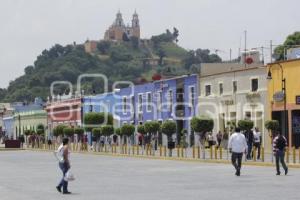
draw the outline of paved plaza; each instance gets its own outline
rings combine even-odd
[[[225,200],[244,199],[261,199],[280,200],[285,199],[294,200],[299,199],[298,188],[300,173],[300,169],[291,169],[288,176],[275,176],[275,168],[246,166],[243,168],[241,177],[234,176],[234,172],[231,165],[216,164],[209,164],[194,162],[186,162],[114,157],[94,155],[72,154],[71,159],[73,170],[77,180],[71,183],[69,189],[74,193],[68,196],[57,193],[55,187],[61,176],[57,163],[52,153],[46,152],[16,151],[2,151],[0,154],[0,200],[40,200],[44,199],[51,200],[63,199],[110,200],[160,200],[219,199]]]

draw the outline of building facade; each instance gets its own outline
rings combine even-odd
[[[120,104],[121,100],[116,93],[110,92],[112,93],[97,94],[99,95],[91,96],[87,96],[83,97],[83,106],[82,104],[83,110],[83,117],[86,113],[93,112],[103,112],[112,114],[114,118],[114,125],[115,127],[119,127],[120,125],[119,120],[119,116],[116,115],[116,110],[115,110],[117,105]]]
[[[208,116],[214,119],[214,126],[213,133],[215,134],[219,131],[223,132],[228,131],[229,122],[233,122],[236,124],[238,120],[247,119],[254,121],[254,126],[260,129],[263,135],[263,143],[270,141],[268,134],[264,134],[266,131],[264,127],[264,123],[268,118],[269,109],[267,105],[268,100],[267,81],[267,72],[266,67],[259,65],[253,65],[245,67],[245,65],[235,64],[217,64],[209,64],[201,66],[200,83],[200,89],[199,102],[197,110],[199,116]],[[267,146],[271,146],[269,142]]]
[[[170,79],[166,79],[135,86],[121,89],[118,94],[121,99],[121,105],[117,106],[118,115],[120,119],[120,124],[132,124],[136,125],[143,124],[146,122],[155,120],[161,122],[168,120],[172,120],[176,122],[177,126],[177,137],[183,129],[186,129],[188,133],[187,139],[190,144],[191,132],[190,121],[192,117],[196,115],[196,109],[198,101],[197,99],[198,93],[198,75],[184,75],[186,76],[175,77]]]
[[[299,148],[300,144],[300,81],[299,77],[300,65],[300,59],[293,59],[295,60],[290,60],[272,63],[267,65],[269,70],[268,77],[269,81],[268,84],[270,112],[270,118],[274,119],[279,121],[280,125],[280,132],[284,134],[288,138],[288,142],[290,147],[294,146]],[[284,89],[285,87],[286,101],[286,107],[284,104]]]
[[[53,135],[53,128],[54,128],[59,124],[63,124],[74,127],[79,126],[81,126],[82,122],[82,99],[81,97],[77,97],[75,98],[67,99],[54,101],[50,102],[47,102],[46,106],[47,118],[47,127],[48,135],[51,136]]]

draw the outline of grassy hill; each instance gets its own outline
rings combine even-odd
[[[120,42],[99,41],[96,52],[90,53],[86,53],[83,45],[72,45],[62,46],[57,44],[47,50],[44,50],[37,58],[32,66],[28,66],[24,69],[25,74],[10,82],[8,88],[4,89],[0,89],[0,101],[4,102],[23,101],[31,101],[38,96],[46,100],[50,93],[50,87],[53,81],[70,81],[75,87],[78,76],[85,73],[101,73],[107,75],[109,87],[116,81],[122,80],[131,81],[137,83],[141,80],[151,81],[152,75],[158,73],[162,75],[173,76],[188,73],[192,64],[197,63],[196,52],[189,52],[176,44],[174,37],[167,32],[157,36],[153,36],[150,40],[139,40],[136,38],[132,38],[126,41]],[[96,78],[83,80],[82,88],[86,94],[97,93],[103,92],[103,82]],[[60,85],[54,88],[56,94],[65,94],[69,92],[68,87],[64,85]]]

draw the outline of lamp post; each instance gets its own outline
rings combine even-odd
[[[17,139],[19,135],[20,137],[21,133],[21,116],[19,112],[18,117],[19,127],[18,131],[19,133],[16,138]]]
[[[287,121],[287,110],[286,106],[287,108],[286,95],[286,80],[283,76],[283,68],[281,64],[279,63],[275,63],[280,67],[281,71],[281,77],[282,87],[282,91],[284,95],[283,99],[284,103],[284,126],[285,130],[284,128],[284,133],[286,137],[288,136],[287,127],[288,126],[287,123],[288,119]],[[270,65],[267,78],[268,80],[272,80],[272,76],[271,69],[273,66],[274,65]]]

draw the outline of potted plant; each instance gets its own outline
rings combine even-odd
[[[203,158],[205,159],[205,149],[206,133],[212,131],[214,126],[214,122],[213,119],[203,116],[199,117],[193,117],[191,121],[191,127],[193,131],[199,135],[200,146],[202,150],[203,154]]]
[[[173,156],[172,155],[172,151],[175,147],[175,142],[172,137],[175,132],[176,134],[176,123],[173,121],[167,120],[162,123],[161,128],[162,133],[166,135],[167,136],[168,146],[167,144],[169,151],[169,157]]]

